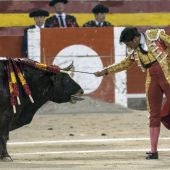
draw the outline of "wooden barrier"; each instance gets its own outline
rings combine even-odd
[[[21,49],[22,47],[22,41],[23,37],[21,36],[0,36],[0,56],[3,57],[22,57]]]
[[[90,48],[98,54],[104,67],[110,64],[114,63],[114,58],[113,39],[114,41],[113,32],[113,28],[108,29],[104,28],[95,29],[89,28],[78,28],[60,29],[56,29],[53,28],[49,29],[43,29],[41,32],[41,53],[42,59],[41,57],[42,62],[47,62],[47,64],[51,64],[59,53],[65,49],[73,45],[83,45]],[[22,41],[23,37],[21,36],[0,36],[0,57],[22,57],[21,49],[22,45]],[[110,75],[111,76],[105,76],[98,88],[92,92],[87,94],[94,98],[99,100],[103,100],[107,102],[114,102],[114,76]],[[127,94],[140,93],[145,93],[144,87],[145,77],[145,73],[143,73],[134,65],[127,73]],[[91,86],[94,82],[88,82],[88,79],[82,81],[87,81]],[[90,68],[87,70],[83,70],[90,72]],[[89,57],[89,63],[91,58]]]
[[[93,50],[100,56],[100,60],[102,61],[104,67],[114,62],[113,53],[114,55],[113,44],[113,28],[101,28],[97,29],[93,28],[78,28],[56,29],[52,28],[50,29],[43,29],[41,32],[41,45],[42,57],[43,55],[43,51],[45,52],[46,60],[48,64],[52,63],[56,55],[61,51],[72,45],[82,45],[86,47],[88,47]],[[106,76],[102,81],[102,82],[97,89],[94,89],[93,93],[87,94],[94,98],[102,100],[109,102],[114,102],[114,86],[112,78],[112,76]],[[91,57],[93,57],[94,56],[89,56],[87,62],[91,63]],[[90,82],[92,87],[94,82]],[[90,88],[90,84],[86,85]],[[81,62],[78,57],[77,60]],[[88,76],[86,81],[88,82]],[[89,70],[83,70],[86,71],[91,71]],[[86,80],[81,80],[84,81]]]

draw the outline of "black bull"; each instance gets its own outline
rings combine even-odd
[[[0,158],[3,160],[9,159],[10,157],[7,151],[7,147],[6,145],[9,138],[9,131],[13,130],[27,124],[31,122],[34,115],[39,108],[48,101],[52,101],[58,103],[62,103],[71,101],[71,95],[84,93],[79,85],[75,81],[71,79],[69,75],[64,73],[60,73],[56,74],[45,71],[39,70],[23,64],[20,65],[21,68],[29,86],[35,103],[32,104],[29,99],[24,92],[22,86],[19,84],[21,106],[17,106],[17,112],[18,113],[14,114],[11,106],[9,100],[10,100],[9,93],[8,85],[7,66],[7,61],[2,61],[1,59],[0,64]]]

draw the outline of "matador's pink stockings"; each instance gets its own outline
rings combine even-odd
[[[151,151],[153,153],[157,152],[158,141],[160,132],[160,127],[150,127],[150,137]]]

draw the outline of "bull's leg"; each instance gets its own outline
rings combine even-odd
[[[12,159],[7,150],[7,138],[6,137],[2,137],[0,140],[1,154],[0,159],[3,161],[12,161]]]
[[[9,127],[12,117],[10,113],[11,112],[6,112],[6,114],[2,115],[0,118],[0,160],[3,161],[12,161],[12,160],[9,154],[8,155],[7,146],[7,141],[9,137]]]

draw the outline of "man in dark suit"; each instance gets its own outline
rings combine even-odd
[[[103,5],[101,4],[99,4],[95,6],[92,10],[92,11],[94,14],[95,20],[93,20],[89,21],[84,24],[83,23],[83,27],[110,27],[113,25],[109,22],[105,21],[106,15],[107,12],[108,14],[109,10],[109,9]]]
[[[27,33],[29,29],[40,29],[45,27],[45,17],[48,17],[49,16],[49,12],[41,9],[37,10],[35,10],[29,13],[29,17],[34,18],[35,24],[36,25],[32,25],[24,29],[24,35],[23,39],[22,52],[24,57],[28,57],[28,37]]]
[[[65,3],[66,5],[68,2],[68,0],[51,0],[49,3],[50,6],[54,7],[56,14],[48,18],[45,22],[45,26],[48,27],[57,27],[61,28],[72,27],[78,27],[78,25],[75,17],[71,15],[69,15],[65,13],[64,12]]]

